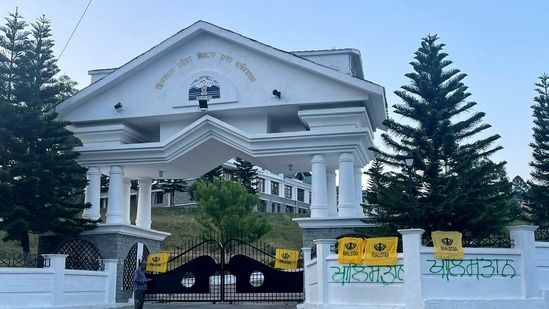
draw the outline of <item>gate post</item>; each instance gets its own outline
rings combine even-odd
[[[405,300],[406,308],[423,308],[424,304],[422,288],[421,259],[420,260],[421,250],[421,236],[425,231],[422,229],[399,229],[398,232],[402,235],[403,249],[404,273]]]
[[[310,283],[309,274],[306,270],[311,260],[311,248],[304,247],[303,249],[302,247],[303,257],[303,264],[304,284],[304,303],[305,303],[309,302],[310,292],[310,286],[309,288]]]
[[[219,280],[220,288],[220,301],[223,302],[225,301],[225,262],[226,264],[225,257],[225,243],[221,244],[220,242],[220,257],[221,261],[220,268],[220,282]]]
[[[65,302],[64,296],[65,292],[64,284],[65,276],[66,269],[65,268],[66,259],[68,255],[66,254],[42,254],[43,258],[50,259],[50,265],[49,267],[53,269],[54,273],[53,278],[53,286],[54,288],[52,292],[52,305],[55,306],[64,304]]]
[[[107,291],[106,296],[106,300],[105,300],[107,304],[115,304],[116,300],[116,293],[117,271],[117,265],[118,259],[104,259],[103,261],[105,265],[105,272],[107,272],[108,276],[106,290]]]
[[[336,243],[336,239],[320,239],[313,241],[317,249],[317,261],[318,265],[316,269],[318,273],[317,274],[317,278],[318,282],[317,287],[317,292],[319,304],[330,304],[330,296],[328,283],[329,273],[328,263],[326,259],[331,253],[330,247]]]

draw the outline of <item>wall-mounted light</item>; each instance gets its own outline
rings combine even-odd
[[[198,96],[198,99],[199,109],[204,112],[208,110],[208,96],[206,96],[200,95],[202,96]]]
[[[118,102],[118,103],[114,105],[114,108],[115,112],[120,112],[123,108],[123,106],[121,102]]]
[[[158,171],[159,178],[162,178],[164,174],[164,172],[162,171]]]
[[[293,171],[293,164],[289,164],[288,166],[288,170],[291,171]]]
[[[281,97],[281,92],[276,89],[275,88],[272,92],[273,96],[273,98],[280,99]]]

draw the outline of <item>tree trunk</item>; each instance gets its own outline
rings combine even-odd
[[[31,258],[30,248],[30,244],[28,232],[22,232],[21,235],[21,244],[23,251],[23,256],[25,261],[25,265],[28,267],[33,267],[32,256]]]

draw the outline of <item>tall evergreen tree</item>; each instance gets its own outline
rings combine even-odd
[[[83,194],[86,183],[86,170],[74,160],[80,155],[72,149],[82,144],[66,127],[69,123],[56,120],[57,115],[50,110],[60,99],[72,92],[70,79],[65,78],[61,80],[55,78],[59,71],[53,56],[48,20],[43,17],[31,25],[33,30],[29,32],[25,31],[26,24],[17,12],[9,17],[5,27],[0,28],[0,52],[3,56],[0,60],[0,110],[7,112],[0,117],[0,138],[2,142],[0,162],[0,201],[0,229],[7,232],[4,240],[20,241],[24,255],[30,255],[29,233],[56,232],[66,234],[76,234],[95,227],[96,222],[81,218],[81,212],[86,206],[83,200]]]
[[[448,67],[452,64],[443,51],[445,45],[437,43],[439,38],[434,34],[423,38],[411,64],[414,71],[405,75],[411,83],[394,92],[404,103],[393,105],[394,112],[404,118],[406,122],[398,122],[390,118],[383,122],[389,131],[381,136],[387,150],[372,147],[378,160],[393,171],[388,185],[379,189],[378,208],[371,214],[378,222],[403,227],[402,216],[391,215],[405,212],[409,203],[405,184],[408,178],[408,171],[403,158],[409,153],[414,156],[413,183],[413,212],[415,227],[420,227],[429,232],[435,230],[457,230],[467,235],[483,235],[499,229],[512,219],[511,209],[516,206],[511,197],[512,191],[504,170],[505,162],[495,163],[490,160],[490,156],[503,147],[493,145],[500,135],[491,135],[482,139],[474,139],[479,134],[491,127],[483,122],[484,112],[474,112],[475,102],[466,101],[470,94],[463,82],[466,76],[457,69]],[[399,197],[387,198],[396,193]],[[395,190],[395,186],[402,189]]]
[[[366,194],[365,199],[367,203],[363,206],[368,217],[375,218],[375,221],[383,223],[379,228],[379,235],[384,235],[395,234],[397,229],[406,226],[409,221],[408,212],[409,201],[405,195],[400,192],[406,192],[407,188],[407,180],[392,172],[384,172],[384,165],[380,161],[376,159],[365,173],[368,177],[366,188]],[[389,205],[401,205],[401,207],[389,207]]]
[[[201,175],[200,179],[211,182],[217,177],[219,178],[223,176],[223,167],[220,165],[213,169],[208,172],[202,176]]]
[[[193,183],[189,186],[188,190],[190,197],[191,200],[195,200],[195,198],[194,194],[197,188],[197,186],[198,182],[202,180],[203,181],[211,182],[216,178],[221,178],[223,175],[223,167],[220,165],[213,169],[208,172],[199,178]]]
[[[234,176],[234,180],[240,182],[245,186],[247,191],[251,194],[256,194],[257,192],[256,186],[257,176],[257,170],[252,163],[236,156],[235,160],[236,170]]]
[[[520,202],[525,203],[526,203],[525,198],[525,196],[528,190],[529,190],[529,186],[527,182],[523,180],[523,178],[517,175],[512,180],[512,186],[514,194],[515,199]]]
[[[189,187],[186,180],[182,179],[162,179],[164,180],[159,180],[159,181],[155,186],[154,184],[154,188],[162,189],[165,193],[169,193],[170,195],[170,207],[175,207],[175,193],[178,192],[187,192],[189,189]]]
[[[0,35],[0,77],[0,97],[6,101],[12,103],[17,103],[14,97],[14,92],[18,85],[20,86],[25,77],[22,66],[26,50],[28,50],[28,41],[29,31],[25,30],[28,25],[16,9],[15,13],[10,13],[9,17],[5,18],[6,24],[0,27],[0,32],[4,35]]]
[[[534,97],[534,103],[531,107],[533,111],[534,122],[533,133],[534,140],[531,144],[533,160],[529,163],[533,170],[530,174],[532,178],[528,183],[530,187],[527,194],[528,205],[530,209],[531,219],[533,223],[542,227],[549,227],[549,74],[544,74],[538,77],[539,82],[535,83],[536,87],[537,96]]]

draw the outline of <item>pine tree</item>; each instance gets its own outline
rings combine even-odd
[[[223,167],[220,165],[206,173],[189,186],[188,190],[189,194],[191,200],[195,201],[195,197],[194,194],[197,188],[197,185],[200,180],[211,182],[216,178],[221,178],[223,175]]]
[[[170,207],[175,207],[175,192],[187,192],[189,189],[189,187],[186,180],[180,179],[165,179],[163,180],[159,180],[158,184],[155,185],[154,188],[162,189],[165,193],[169,193],[170,195]]]
[[[526,203],[525,199],[525,195],[529,189],[529,186],[526,181],[523,180],[523,178],[517,175],[512,180],[512,186],[514,194],[515,199],[521,203]]]
[[[369,218],[374,218],[378,223],[382,223],[377,234],[382,235],[395,235],[397,229],[407,226],[409,220],[408,213],[409,201],[407,197],[400,192],[407,192],[407,180],[391,172],[384,172],[384,165],[380,161],[376,159],[365,173],[368,177],[366,188],[366,198],[367,204],[364,205],[365,211]],[[390,207],[393,205],[401,205],[401,207]]]
[[[408,194],[404,184],[408,177],[408,171],[403,158],[409,153],[414,156],[413,178],[413,213],[415,225],[424,229],[429,233],[435,230],[457,230],[466,235],[482,235],[498,230],[512,219],[511,209],[517,205],[511,199],[511,187],[505,173],[505,162],[493,163],[489,157],[502,147],[492,145],[500,137],[496,133],[481,140],[474,137],[491,126],[482,122],[485,114],[481,112],[474,112],[475,102],[466,101],[470,94],[463,82],[466,76],[457,69],[448,67],[452,64],[443,51],[445,44],[438,44],[436,34],[423,38],[411,64],[414,71],[405,75],[411,83],[394,92],[404,103],[394,105],[394,112],[404,118],[406,122],[398,122],[390,118],[384,121],[388,132],[381,135],[387,150],[371,147],[379,161],[392,170],[388,185],[379,189],[378,196],[382,195],[384,199],[373,214],[374,219],[383,224],[392,224],[396,227],[404,227],[401,214],[408,208]],[[375,213],[391,215],[382,216]]]
[[[534,140],[531,144],[533,160],[529,163],[533,169],[530,174],[532,178],[528,183],[530,187],[527,193],[527,198],[532,222],[541,227],[549,227],[549,74],[544,74],[538,77],[539,82],[535,84],[537,88],[535,89],[538,95],[534,99],[534,103],[531,107],[533,111],[534,122],[533,133]]]
[[[257,192],[256,186],[257,176],[257,168],[255,168],[253,164],[241,158],[237,157],[235,159],[236,170],[234,176],[234,180],[242,183],[250,194],[256,194]]]
[[[0,26],[0,32],[4,35],[0,35],[0,77],[0,97],[6,101],[12,103],[16,103],[13,94],[17,84],[21,84],[25,77],[21,65],[24,60],[25,52],[28,48],[28,40],[29,32],[24,29],[29,25],[23,19],[16,9],[15,13],[10,13],[5,26]]]
[[[52,50],[53,45],[50,39],[49,21],[43,17],[31,25],[33,31],[29,32],[25,31],[26,24],[17,12],[7,19],[6,26],[0,29],[0,51],[3,56],[0,60],[0,98],[1,110],[7,112],[0,117],[0,138],[2,142],[0,169],[0,178],[3,182],[0,186],[0,214],[2,218],[0,229],[7,232],[3,240],[14,240],[19,241],[26,256],[30,255],[29,233],[55,232],[65,234],[76,234],[95,227],[96,222],[81,218],[81,212],[86,206],[83,200],[83,194],[86,183],[86,169],[80,166],[75,159],[80,155],[72,149],[82,143],[65,127],[70,123],[56,120],[57,114],[51,111],[59,99],[75,91],[69,88],[73,83],[68,78],[56,79],[58,72]]]

